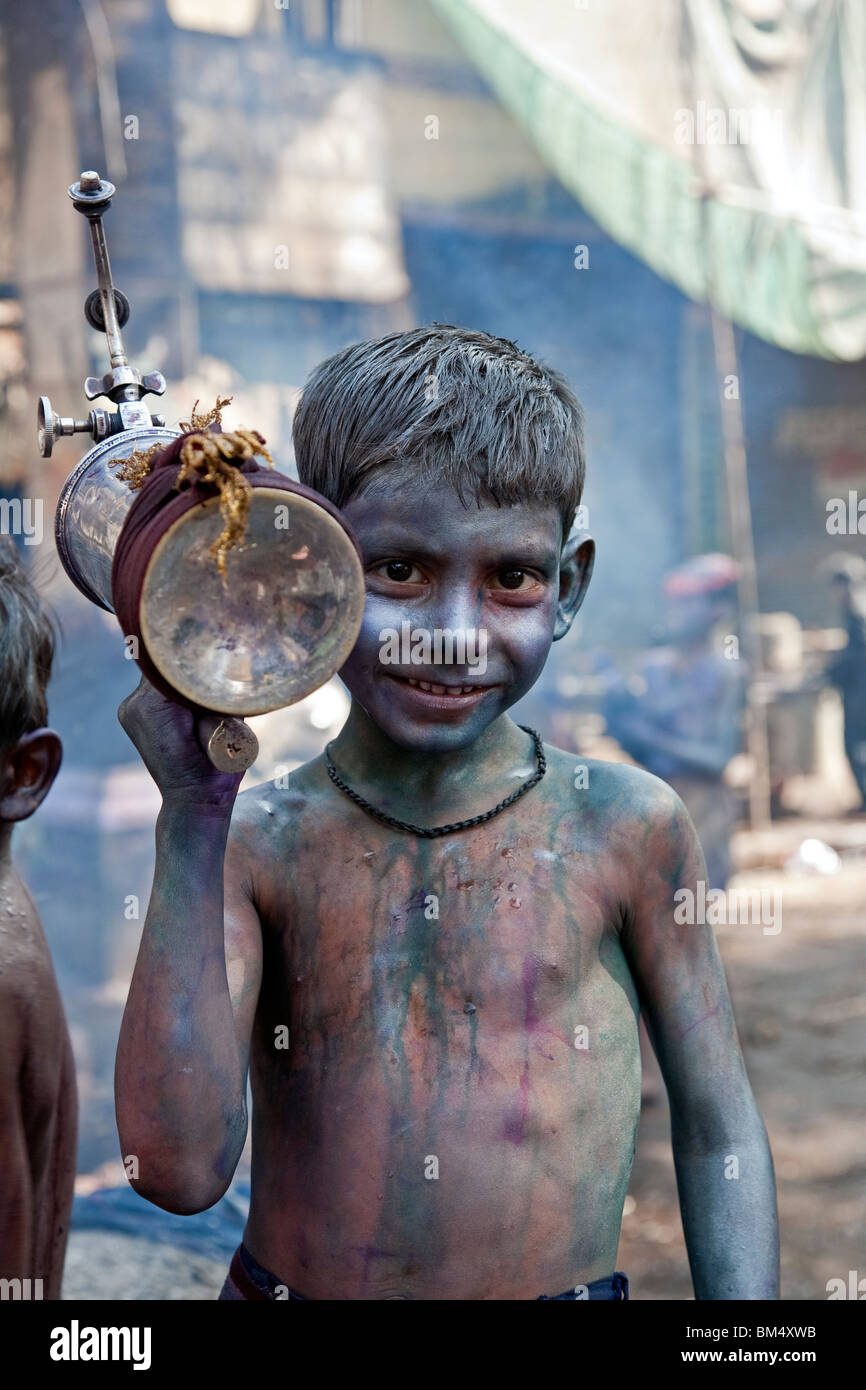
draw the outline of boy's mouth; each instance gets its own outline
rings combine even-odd
[[[449,686],[406,677],[401,679],[405,679],[412,686],[437,695],[452,695],[457,696],[472,693],[485,687],[475,685],[459,685]]]
[[[412,691],[411,699],[421,701],[427,706],[435,706],[439,708],[463,708],[476,702],[495,687],[488,685],[481,685],[466,683],[447,684],[429,681],[388,672],[389,678],[397,682],[405,689]]]

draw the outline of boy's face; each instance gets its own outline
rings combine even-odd
[[[363,553],[367,587],[365,615],[357,643],[340,674],[355,700],[396,744],[433,753],[462,749],[530,689],[542,670],[553,638],[568,629],[560,608],[562,525],[558,509],[544,504],[501,506],[467,497],[465,505],[450,485],[425,482],[402,473],[389,473],[378,488],[345,504],[342,510],[355,531]],[[571,587],[563,574],[562,588]]]

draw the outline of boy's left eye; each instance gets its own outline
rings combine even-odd
[[[533,575],[520,568],[510,567],[498,571],[495,577],[496,587],[512,592],[527,591],[537,582]]]

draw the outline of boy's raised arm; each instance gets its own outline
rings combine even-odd
[[[227,1189],[241,1153],[247,1132],[246,1084],[250,1039],[261,977],[261,928],[245,879],[243,854],[226,850],[233,805],[241,776],[216,773],[198,744],[193,713],[167,700],[145,682],[120,706],[119,717],[160,789],[164,800],[157,823],[155,871],[152,892],[120,1034],[115,1073],[116,1109],[122,1156],[133,1187],[152,1202],[174,1212],[189,1213],[210,1207]]]
[[[711,926],[695,920],[705,899],[698,891],[698,881],[706,882],[706,868],[694,828],[682,803],[666,785],[653,779],[654,793],[644,821],[651,827],[642,847],[640,888],[627,914],[622,939],[669,1095],[673,1146],[682,1218],[696,1298],[703,1300],[770,1299],[778,1298],[778,1228],[773,1167],[765,1129],[757,1110],[738,1041],[726,982]],[[696,911],[688,913],[689,900],[676,892],[689,889]]]

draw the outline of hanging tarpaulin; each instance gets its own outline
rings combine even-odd
[[[551,169],[609,234],[695,300],[711,299],[724,314],[765,339],[794,351],[851,361],[866,356],[866,6],[859,0],[529,0],[432,0],[501,101],[531,136]]]

